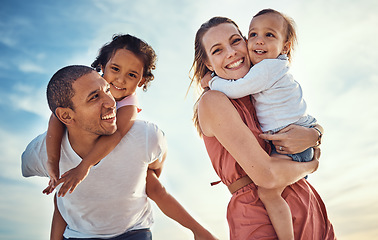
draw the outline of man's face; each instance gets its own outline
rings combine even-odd
[[[73,117],[75,128],[84,133],[82,134],[107,135],[111,135],[117,130],[116,121],[116,108],[115,101],[110,92],[110,85],[96,72],[94,71],[85,75],[78,79],[73,83],[73,87],[75,94],[72,99],[73,105],[74,106]]]

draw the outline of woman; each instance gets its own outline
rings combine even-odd
[[[227,215],[230,231],[230,239],[244,240],[249,239],[273,239],[277,238],[265,209],[257,194],[257,186],[268,188],[274,188],[288,186],[282,195],[289,205],[292,212],[295,238],[300,239],[335,239],[332,226],[327,217],[325,207],[320,197],[303,177],[317,169],[318,163],[319,150],[315,151],[314,161],[303,163],[278,159],[269,156],[269,145],[260,137],[261,131],[256,117],[254,108],[249,96],[235,100],[228,99],[224,94],[214,91],[207,91],[201,96],[196,105],[194,119],[198,130],[203,137],[206,147],[214,168],[223,183],[227,185],[232,195],[228,208]],[[203,24],[197,32],[195,42],[195,56],[193,67],[194,74],[192,82],[198,85],[207,72],[213,71],[220,77],[226,79],[237,79],[243,77],[249,70],[251,65],[245,41],[238,27],[231,19],[216,17]],[[269,136],[263,135],[265,139],[275,140],[274,144],[283,148],[286,153],[295,153],[315,145],[319,136],[316,130],[292,125],[283,130],[284,134]]]

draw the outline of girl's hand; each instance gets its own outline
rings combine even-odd
[[[194,239],[197,240],[219,240],[218,238],[213,235],[208,231],[206,229],[202,229],[201,231],[194,232]]]
[[[293,154],[301,152],[307,149],[307,148],[315,146],[317,141],[318,137],[316,130],[309,128],[296,125],[289,125],[289,126],[281,130],[277,133],[273,134],[259,134],[260,138],[267,140],[271,140],[275,146],[278,153],[283,154]]]
[[[209,82],[212,78],[210,72],[207,72],[203,78],[201,80],[201,86],[204,90],[206,87],[209,87]]]
[[[78,166],[64,173],[61,178],[57,181],[57,186],[61,183],[63,183],[58,193],[58,197],[64,197],[65,195],[68,191],[71,193],[74,191],[78,184],[80,184],[85,178],[88,174],[90,168],[85,166],[81,164],[78,165]]]
[[[57,185],[58,184],[56,184],[59,178],[59,160],[54,160],[48,159],[47,164],[47,168],[50,179],[48,186],[43,190],[43,193],[48,195],[49,194],[54,190]]]

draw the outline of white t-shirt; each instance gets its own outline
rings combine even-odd
[[[152,211],[145,190],[147,169],[149,164],[156,160],[160,160],[166,150],[166,142],[164,134],[156,125],[145,121],[137,120],[115,149],[90,170],[88,175],[72,194],[57,198],[57,203],[60,213],[67,223],[67,227],[64,234],[66,238],[72,237],[81,238],[108,238],[136,229],[148,228],[153,224]],[[22,173],[24,177],[35,176],[43,176],[48,177],[48,172],[46,168],[47,157],[45,139],[46,133],[34,139],[27,147],[22,156]],[[63,136],[61,152],[60,172],[63,173],[79,164],[82,159],[75,153],[70,144],[67,133]]]

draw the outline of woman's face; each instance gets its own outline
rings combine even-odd
[[[211,28],[203,35],[202,42],[208,58],[206,65],[210,71],[214,71],[219,77],[226,79],[238,79],[245,76],[248,72],[251,66],[249,58],[246,44],[243,38],[239,33],[238,29],[231,23],[223,23],[219,25]]]

